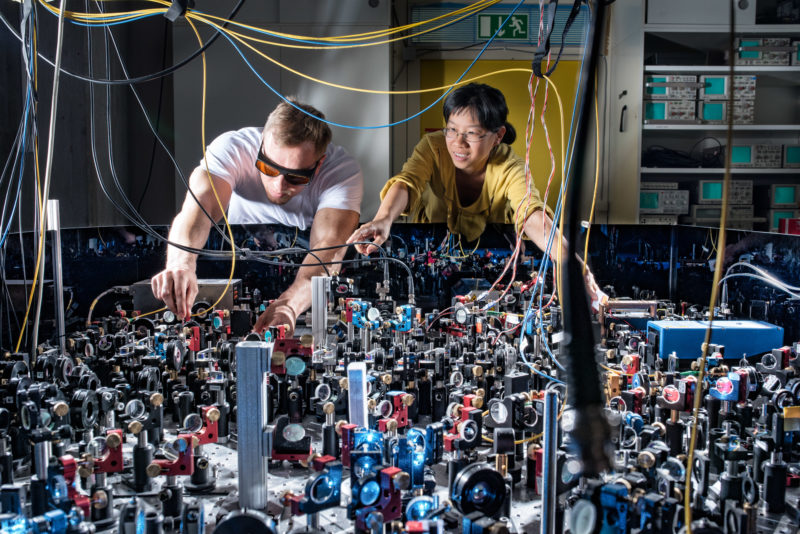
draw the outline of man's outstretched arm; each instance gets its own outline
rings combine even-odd
[[[189,185],[197,200],[188,192],[184,201],[182,208],[173,221],[169,235],[169,241],[193,248],[202,248],[207,240],[212,223],[198,204],[198,201],[216,222],[221,219],[223,211],[228,206],[231,195],[231,188],[228,183],[217,177],[211,177],[222,207],[215,196],[209,180],[209,175],[204,168],[199,167],[190,176]],[[166,268],[151,279],[151,285],[154,295],[161,300],[180,318],[188,317],[198,291],[196,272],[197,255],[168,245]]]
[[[299,268],[295,279],[291,286],[272,302],[260,316],[253,330],[261,334],[267,327],[288,324],[293,333],[297,317],[311,306],[311,277],[325,275],[325,269],[313,255],[307,254],[303,261],[304,267]],[[359,215],[356,211],[330,208],[322,208],[315,215],[311,229],[310,242],[310,249],[322,248],[343,244],[357,226]],[[346,246],[327,250],[313,252],[324,263],[340,261],[346,251]],[[327,265],[328,272],[338,271],[337,265]]]

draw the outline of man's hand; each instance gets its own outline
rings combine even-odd
[[[598,286],[591,271],[587,265],[584,275],[584,281],[587,293],[591,300],[591,307],[593,312],[599,312],[600,306],[608,303],[609,297]]]
[[[293,336],[297,316],[296,312],[284,300],[274,300],[268,307],[259,317],[253,329],[254,332],[261,334],[270,326],[274,326],[287,325],[286,337]]]
[[[376,245],[380,246],[388,239],[392,225],[392,221],[386,218],[378,219],[377,218],[372,221],[364,224],[348,238],[347,244],[371,240]],[[366,244],[358,244],[354,246],[358,252],[362,254],[369,255],[378,250],[377,246]]]
[[[151,281],[151,286],[154,296],[164,302],[168,308],[180,318],[187,319],[190,315],[190,311],[198,292],[197,276],[193,269],[181,267],[182,268],[167,268],[153,277]]]

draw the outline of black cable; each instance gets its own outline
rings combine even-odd
[[[566,280],[563,288],[562,303],[564,316],[565,352],[569,355],[568,366],[569,395],[576,410],[576,421],[572,436],[580,451],[583,462],[583,474],[593,476],[610,468],[608,452],[610,432],[603,413],[604,403],[594,357],[594,338],[581,264],[578,260],[578,237],[580,226],[579,218],[582,176],[587,175],[593,159],[588,151],[590,130],[589,126],[593,101],[592,97],[604,25],[605,4],[596,1],[592,10],[591,37],[586,41],[588,60],[582,65],[581,79],[586,81],[581,85],[579,101],[581,105],[576,128],[575,159],[578,163],[569,176],[569,193],[566,224],[568,245],[568,251],[565,268]]]
[[[192,190],[187,179],[181,170],[174,156],[158,132],[156,127],[152,122],[144,104],[138,92],[132,84],[130,88],[141,110],[142,110],[143,116],[155,139],[161,146],[172,162],[174,166],[179,178],[186,188],[189,195],[193,198],[195,202],[215,229],[220,235],[224,241],[231,245],[228,237],[204,207]],[[107,27],[107,33],[115,50],[117,58],[125,76],[129,75],[123,59],[119,47],[110,27]],[[135,213],[142,225],[152,228],[144,219],[132,205],[130,201],[118,185],[117,189],[133,213]],[[120,210],[122,214],[130,219],[134,219],[123,210]],[[102,13],[102,7],[98,2],[98,8]],[[111,145],[109,145],[109,151],[111,151]],[[168,240],[167,244],[172,244]],[[158,238],[161,238],[159,233]]]
[[[18,131],[7,160],[4,166],[2,175],[0,175],[0,183],[1,185],[13,153],[14,156],[9,175],[9,180],[4,199],[2,213],[0,213],[0,240],[4,232],[6,211],[9,204],[9,195],[14,188],[12,182],[20,161],[20,154],[22,151],[21,136],[22,138],[22,126],[26,117],[23,116]],[[8,223],[11,224],[11,216]]]
[[[335,245],[310,249],[300,249],[308,253],[315,251],[321,251],[347,247],[353,245],[362,244],[375,246],[378,250],[379,254],[377,257],[365,256],[359,259],[334,261],[321,263],[324,265],[330,265],[358,263],[364,261],[373,262],[382,261],[393,262],[402,266],[407,272],[409,279],[410,294],[415,294],[413,280],[413,273],[406,263],[396,258],[388,256],[384,248],[369,241],[364,241],[345,244]],[[292,253],[300,253],[289,248],[275,251],[267,251],[249,252],[255,255],[280,255]],[[302,266],[299,264],[279,262],[272,260],[265,260],[257,257],[253,260],[268,264],[280,266]],[[245,255],[241,259],[248,259]],[[312,264],[306,267],[315,266]]]
[[[92,84],[115,85],[128,85],[150,81],[171,74],[186,65],[208,49],[217,39],[222,33],[220,29],[215,28],[215,33],[213,37],[200,48],[190,55],[172,66],[159,72],[153,73],[135,78],[115,79],[96,79],[92,77],[91,70],[88,77],[68,71],[62,67],[60,70],[63,74]],[[228,16],[226,21],[221,24],[221,28],[226,28],[228,24],[235,16],[243,5],[245,0],[240,0]],[[22,41],[21,36],[15,32],[13,28],[0,12],[0,19],[11,32],[18,40]],[[52,67],[56,66],[40,52],[39,56],[44,62]]]
[[[12,155],[14,155],[15,162],[18,158],[19,148],[19,144],[21,140],[22,135],[23,127],[25,123],[25,114],[24,112],[19,122],[18,129],[13,142],[10,149],[3,168],[2,174],[0,174],[0,185],[2,185],[4,177],[8,169],[8,166],[11,161]]]
[[[413,281],[413,274],[405,263],[398,259],[391,257],[371,257],[367,256],[359,259],[345,260],[326,262],[322,262],[318,265],[327,265],[350,264],[365,262],[373,262],[384,261],[396,263],[403,267],[407,270],[408,274],[409,295],[415,295],[415,287]],[[280,261],[263,259],[264,258],[253,257],[252,260],[261,263],[274,266],[297,267],[314,267],[318,264],[310,264],[306,265]]]
[[[140,197],[135,210],[139,212],[151,182],[153,174],[158,139],[154,138],[151,149],[150,161],[147,178]],[[163,100],[164,84],[163,76],[159,81],[159,92],[157,109],[155,123],[155,129],[157,133],[160,126]],[[169,21],[165,19],[164,26],[162,61],[162,69],[166,68],[167,54],[167,41],[169,33]]]
[[[718,150],[716,154],[712,153],[708,155],[702,153],[700,158],[696,158],[700,163],[701,167],[708,168],[719,168],[724,167],[723,155],[724,153],[724,146],[720,140],[712,136],[705,136],[696,142],[691,148],[688,153],[690,157],[693,157],[694,152],[703,141],[712,140],[716,142]]]
[[[189,247],[171,242],[162,236],[149,225],[143,224],[135,217],[130,216],[111,195],[108,190],[102,177],[97,151],[94,101],[95,103],[94,89],[94,85],[89,85],[90,101],[90,140],[92,159],[100,186],[102,191],[106,197],[119,212],[129,218],[133,224],[148,235],[184,251],[200,255],[216,257],[221,257],[228,256],[228,254]],[[93,62],[91,28],[87,28],[87,53],[90,73],[93,73]]]

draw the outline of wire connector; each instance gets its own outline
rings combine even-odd
[[[165,18],[166,18],[172,22],[174,22],[180,17],[184,16],[188,8],[193,8],[195,4],[194,0],[173,0],[172,4],[168,10],[164,14]]]

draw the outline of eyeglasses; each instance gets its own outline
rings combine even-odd
[[[490,131],[483,134],[478,134],[477,132],[471,131],[464,132],[462,133],[457,131],[455,128],[445,127],[442,131],[447,139],[455,139],[459,137],[459,136],[463,136],[466,141],[475,143],[480,141],[489,135]]]
[[[312,168],[306,169],[291,169],[280,166],[267,157],[264,153],[262,146],[259,151],[255,164],[256,168],[265,175],[272,177],[283,175],[287,183],[294,186],[306,185],[310,183],[322,159],[318,159]]]

